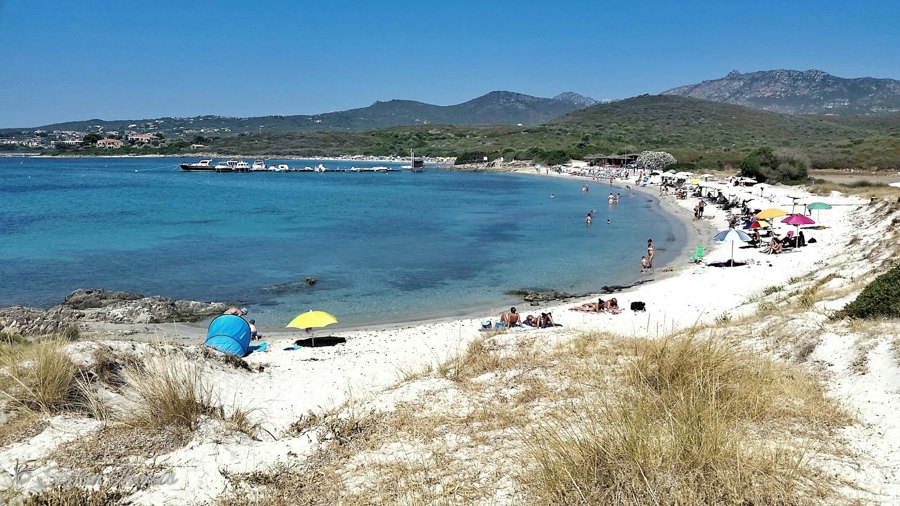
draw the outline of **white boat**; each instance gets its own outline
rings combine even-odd
[[[253,163],[250,170],[255,171],[262,171],[266,170],[266,166],[265,161],[261,159],[256,159]]]
[[[286,164],[280,164],[276,167],[276,171],[281,172],[286,172],[290,170],[289,166]]]
[[[237,160],[228,160],[224,162],[218,164],[213,168],[217,172],[233,172],[238,162]]]
[[[225,162],[217,165],[213,168],[217,172],[249,172],[251,166],[245,161],[232,160],[228,160]]]

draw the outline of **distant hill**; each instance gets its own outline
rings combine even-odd
[[[237,136],[225,137],[210,144],[209,152],[245,157],[370,155],[377,156],[404,156],[411,150],[422,156],[470,156],[538,161],[545,164],[547,159],[584,159],[589,156],[640,152],[646,150],[666,150],[687,166],[704,170],[727,166],[736,167],[746,154],[760,147],[789,150],[809,159],[814,168],[866,167],[871,168],[898,168],[900,148],[893,133],[900,129],[900,113],[872,116],[838,116],[785,114],[718,102],[670,95],[643,95],[633,98],[592,106],[535,126],[494,125],[490,126],[444,125],[418,125],[360,132],[303,131],[272,135]]]
[[[407,100],[378,101],[368,107],[311,115],[283,115],[240,118],[220,116],[203,116],[184,118],[166,118],[131,120],[105,120],[95,119],[42,126],[42,130],[107,131],[114,130],[121,131],[128,128],[157,131],[178,135],[186,133],[230,135],[242,133],[280,133],[309,130],[365,131],[393,127],[432,124],[455,125],[536,125],[585,107],[593,106],[597,101],[572,92],[567,92],[552,98],[542,98],[506,91],[495,91],[458,105],[442,106]]]
[[[734,104],[770,111],[792,114],[831,114],[850,115],[894,113],[900,111],[900,81],[891,79],[863,78],[845,79],[817,70],[800,71],[790,70],[772,70],[747,73],[732,71],[723,78],[675,88],[662,92],[663,95],[674,95]]]

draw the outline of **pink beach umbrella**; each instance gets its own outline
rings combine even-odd
[[[815,224],[815,221],[811,218],[803,214],[790,214],[780,222],[792,225],[794,225],[797,230],[799,230],[800,225],[804,225]]]

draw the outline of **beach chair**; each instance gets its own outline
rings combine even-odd
[[[690,257],[690,261],[694,263],[698,263],[701,261],[704,254],[704,247],[700,246],[701,247],[697,247],[695,252],[691,258]]]

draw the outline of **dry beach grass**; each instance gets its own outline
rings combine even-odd
[[[387,344],[371,335],[348,339],[347,347],[373,346],[361,360],[394,379],[371,391],[354,391],[330,405],[301,403],[302,411],[283,409],[292,393],[278,392],[254,405],[221,386],[236,380],[260,397],[270,385],[293,385],[294,366],[335,368],[350,356],[343,346],[280,360],[272,354],[266,367],[237,368],[190,345],[59,338],[26,344],[9,335],[0,348],[0,385],[3,422],[0,426],[0,497],[4,502],[88,504],[413,504],[889,504],[900,498],[895,449],[893,410],[898,404],[900,334],[897,320],[835,318],[836,312],[880,273],[897,263],[900,201],[879,187],[877,198],[850,215],[845,237],[833,238],[851,246],[799,273],[776,264],[786,275],[745,291],[734,308],[723,297],[696,311],[688,325],[650,323],[650,315],[567,315],[564,306],[553,310],[567,325],[557,330],[486,333],[436,325],[407,330],[424,341],[441,337],[463,345],[413,360],[381,363],[374,354]],[[681,285],[740,272],[681,272]],[[872,188],[839,187],[845,192],[870,192]],[[767,266],[748,273],[764,278]],[[772,262],[799,259],[788,255]]]

